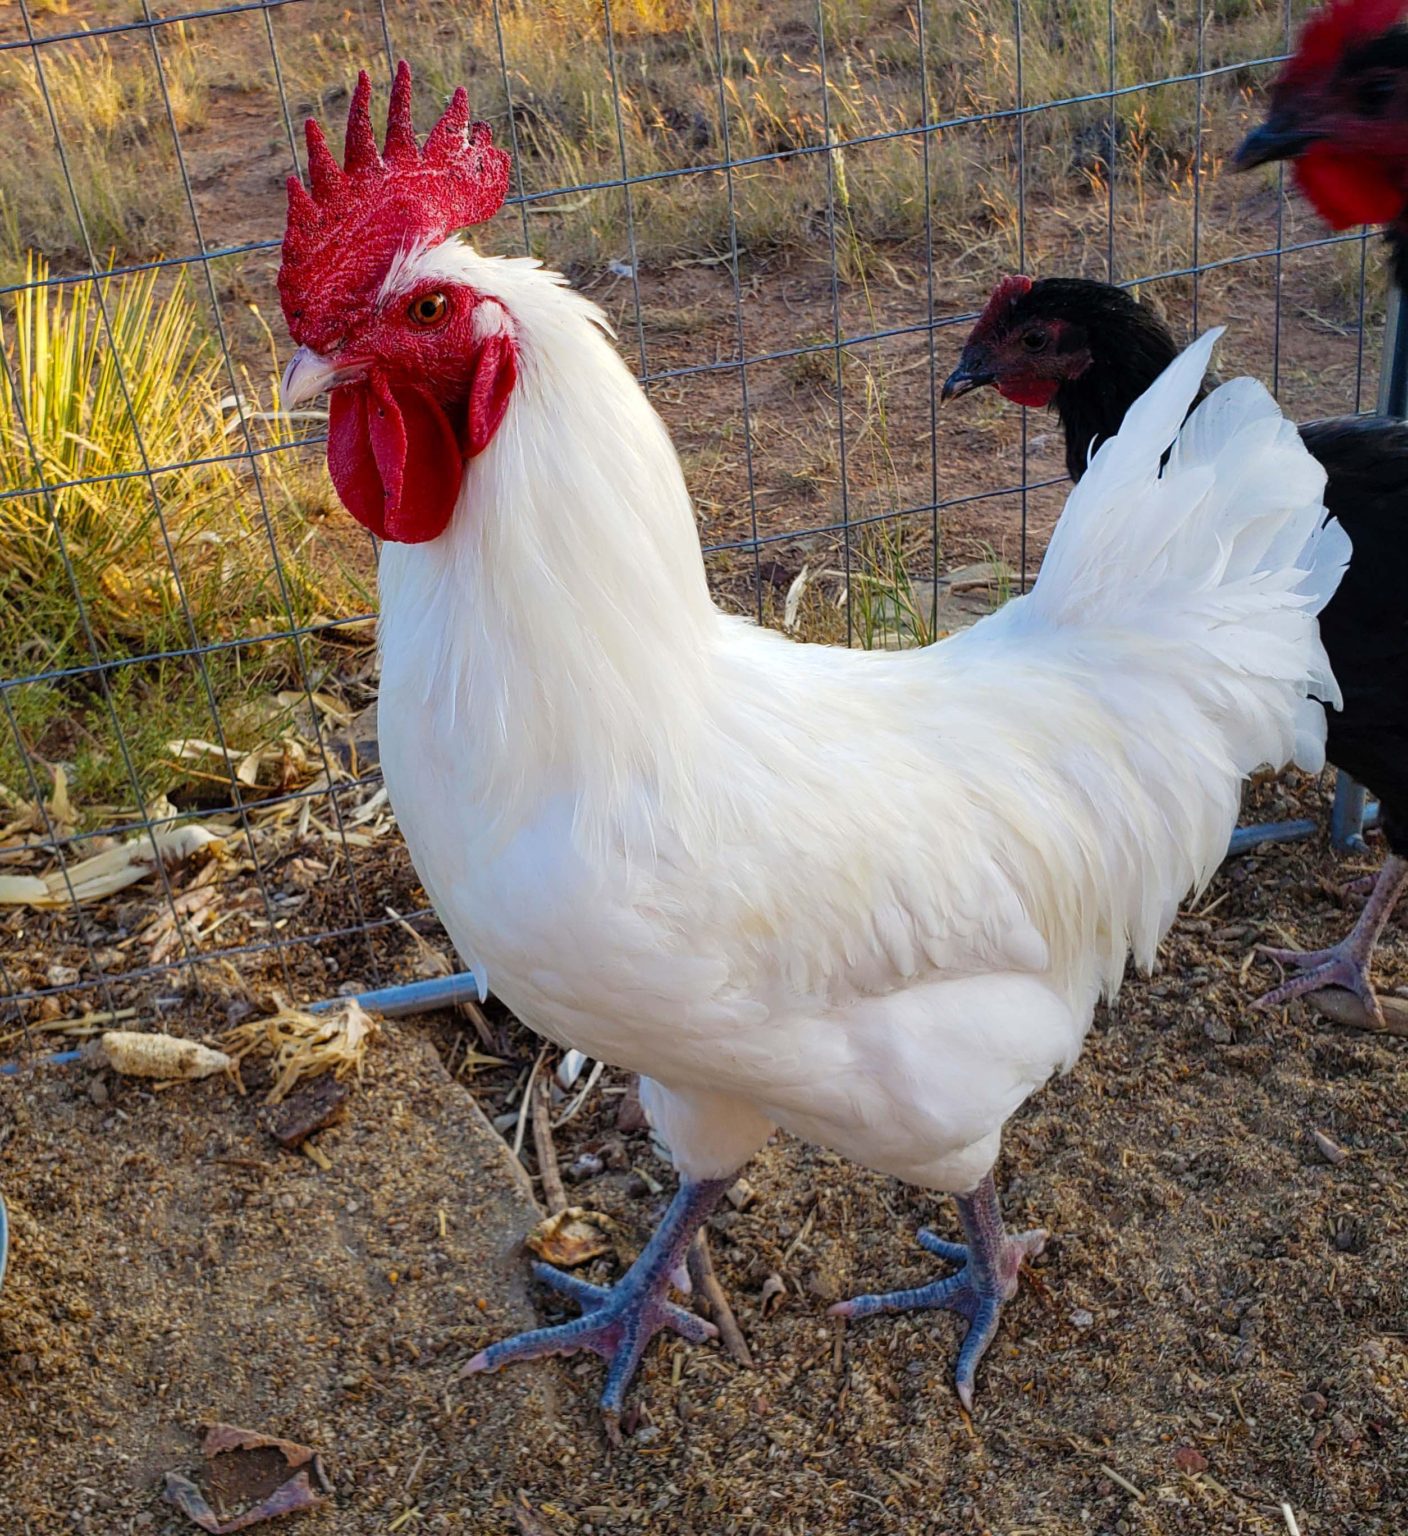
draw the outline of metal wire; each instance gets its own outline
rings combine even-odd
[[[257,0],[158,14],[147,0],[130,20],[42,33],[22,0],[23,35],[0,42],[0,60],[29,61],[53,141],[52,152],[82,254],[73,269],[0,283],[0,303],[87,283],[125,402],[133,467],[64,479],[33,438],[16,356],[0,346],[0,364],[28,467],[0,491],[0,509],[47,518],[59,572],[71,592],[81,649],[0,678],[0,732],[21,765],[20,796],[36,808],[41,846],[68,904],[28,924],[83,957],[80,978],[39,973],[0,953],[0,1002],[23,1024],[34,1006],[94,993],[109,1010],[140,992],[184,996],[209,965],[269,956],[287,990],[305,996],[319,984],[303,959],[363,946],[368,980],[380,987],[397,919],[382,915],[349,830],[347,811],[380,788],[378,771],[352,777],[341,768],[316,701],[320,651],[368,615],[299,616],[268,478],[284,456],[317,452],[326,437],[314,424],[297,440],[260,441],[245,403],[220,273],[277,253],[283,206],[272,190],[262,227],[206,229],[197,166],[173,100],[169,59],[175,43],[218,27],[260,29],[272,102],[269,127],[287,147],[288,169],[300,171],[297,96],[284,55],[314,0]],[[971,325],[983,292],[970,283],[959,306],[935,238],[944,221],[938,154],[946,136],[1005,133],[1016,168],[1014,252],[1020,270],[1038,243],[1029,183],[1035,114],[1094,111],[1104,177],[1104,221],[1094,259],[1122,286],[1188,279],[1194,329],[1201,323],[1209,274],[1271,266],[1275,313],[1264,316],[1275,382],[1289,369],[1282,306],[1290,263],[1359,243],[1354,410],[1372,394],[1371,260],[1365,232],[1287,238],[1289,197],[1282,183],[1273,241],[1210,257],[1203,233],[1212,191],[1205,164],[1208,93],[1217,81],[1270,70],[1290,47],[1290,0],[1286,0],[1281,54],[1208,63],[1211,6],[1196,0],[1196,68],[1147,80],[1122,79],[1115,0],[1093,19],[1099,89],[1059,96],[1032,90],[1027,47],[1034,14],[1014,0],[1004,46],[1014,50],[1011,101],[988,101],[976,90],[938,108],[943,13],[918,0],[911,16],[920,87],[898,121],[858,122],[846,93],[850,67],[843,8],[818,0],[810,8],[819,128],[806,142],[757,143],[739,113],[739,86],[758,65],[732,40],[729,10],[712,0],[687,37],[718,120],[695,149],[634,164],[627,114],[652,111],[652,82],[632,70],[631,15],[604,0],[594,46],[612,152],[583,176],[534,187],[526,174],[544,107],[532,87],[535,59],[513,56],[518,0],[490,0],[490,55],[474,62],[499,74],[500,136],[514,155],[513,211],[523,253],[534,252],[532,214],[563,215],[586,198],[621,201],[631,343],[639,378],[664,403],[687,386],[723,382],[734,412],[748,514],[703,542],[706,556],[751,566],[751,609],[766,618],[765,555],[806,538],[830,542],[851,595],[868,531],[925,529],[935,578],[942,567],[944,535],[974,511],[1015,507],[1020,581],[1028,581],[1032,499],[1062,482],[1035,469],[1041,427],[1022,411],[1017,478],[977,488],[947,474],[940,452],[939,352],[944,333]],[[107,40],[146,50],[188,227],[188,247],[104,265],[95,248],[50,85],[51,62]],[[111,284],[142,273],[198,280],[234,409],[229,450],[167,463],[149,451],[110,314]],[[155,645],[127,649],[94,624],[61,507],[72,492],[136,481],[149,502],[183,628]],[[168,510],[170,475],[234,465],[247,485],[279,609],[253,633],[206,634],[186,588]],[[642,237],[657,203],[709,185],[722,186],[727,225],[712,259],[727,277],[727,333],[716,353],[650,358],[646,342],[658,274],[642,266]],[[801,172],[811,163],[825,178],[824,206],[806,211],[827,264],[826,283],[808,297],[815,323],[786,338],[754,329],[742,200],[750,179]],[[912,147],[922,170],[922,277],[914,289],[917,314],[847,313],[856,237],[849,181],[870,153]],[[761,424],[774,370],[815,357],[828,362],[837,471],[833,509],[802,527],[771,525],[759,504],[769,445]],[[1154,89],[1196,93],[1190,167],[1192,224],[1187,263],[1136,274],[1136,244],[1116,238],[1138,192],[1125,113]],[[191,672],[210,723],[211,774],[221,785],[219,804],[156,806],[116,699],[125,680],[167,665]],[[312,784],[264,792],[241,781],[229,712],[212,670],[283,646],[319,773]],[[26,734],[22,703],[29,688],[85,690],[131,802],[80,830],[55,819],[44,759]],[[921,476],[876,507],[860,493],[865,434],[852,397],[856,366],[905,343],[922,352],[928,443]],[[125,839],[140,839],[153,855],[155,881],[141,890],[171,917],[177,950],[168,960],[115,973],[105,961],[113,923],[79,901],[71,870],[90,853]],[[251,863],[257,928],[201,939],[183,916],[174,878],[160,859],[159,837],[184,822],[230,827]],[[291,853],[269,849],[257,823],[275,810],[298,819],[325,805],[340,911],[299,928],[278,879]],[[415,45],[410,9],[361,0],[342,15],[349,42],[390,72],[400,43]],[[1401,411],[1408,352],[1408,312],[1387,339],[1401,338],[1387,399]],[[1239,833],[1239,847],[1304,830]],[[329,63],[326,86],[340,85],[341,60]],[[983,276],[996,279],[1001,265],[984,254]],[[846,602],[847,636],[855,638],[853,604]],[[419,907],[409,920],[429,925],[434,915]],[[940,618],[935,580],[929,620]]]

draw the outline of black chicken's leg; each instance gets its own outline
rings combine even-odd
[[[1331,948],[1308,952],[1259,946],[1259,953],[1276,962],[1293,968],[1299,972],[1256,1000],[1255,1007],[1268,1008],[1328,987],[1339,987],[1356,994],[1373,1020],[1383,1028],[1383,1012],[1371,984],[1369,970],[1375,946],[1408,879],[1408,860],[1392,853],[1385,862],[1358,921],[1344,940]]]

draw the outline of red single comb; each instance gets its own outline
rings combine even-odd
[[[1295,54],[1289,59],[1276,85],[1304,83],[1307,79],[1331,73],[1350,48],[1379,36],[1404,20],[1408,12],[1408,0],[1332,0],[1329,4],[1309,18],[1300,37]]]
[[[347,313],[368,298],[368,286],[379,286],[396,255],[414,245],[436,246],[456,230],[488,220],[501,206],[507,193],[510,161],[506,152],[493,146],[489,125],[470,120],[467,92],[460,86],[421,148],[418,144],[411,116],[412,74],[404,59],[397,66],[390,98],[384,147],[378,152],[369,114],[371,82],[362,70],[350,103],[342,168],[338,165],[316,120],[306,122],[310,190],[294,175],[288,179],[288,212],[278,284],[286,321],[296,341],[321,351],[342,333]]]
[[[984,342],[1001,326],[1007,322],[1010,310],[1032,289],[1033,281],[1030,277],[1020,274],[1013,274],[1001,280],[993,290],[987,303],[969,335],[968,342]]]

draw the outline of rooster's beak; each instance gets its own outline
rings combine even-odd
[[[991,371],[970,361],[962,361],[958,367],[950,374],[943,384],[940,395],[941,403],[945,403],[971,391],[994,382],[995,374]]]
[[[1275,161],[1294,158],[1323,135],[1273,118],[1254,129],[1242,142],[1232,159],[1236,170],[1245,170]]]
[[[353,382],[365,375],[366,365],[360,361],[330,360],[305,347],[300,347],[293,355],[283,374],[280,395],[282,408],[286,410],[298,407],[341,385]]]

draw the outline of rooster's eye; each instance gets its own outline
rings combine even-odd
[[[1396,91],[1396,77],[1388,72],[1380,72],[1368,76],[1357,84],[1355,92],[1357,104],[1360,112],[1369,117],[1378,116],[1392,101]]]
[[[443,293],[436,292],[420,296],[413,300],[407,310],[408,318],[415,324],[423,328],[432,328],[439,325],[447,318],[449,311],[448,301]]]
[[[1043,351],[1046,347],[1049,339],[1046,333],[1039,331],[1031,331],[1024,333],[1022,339],[1022,346],[1029,352],[1035,353]]]

